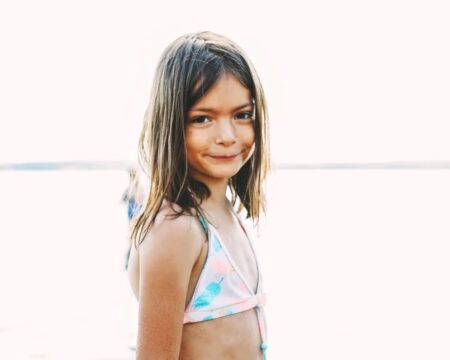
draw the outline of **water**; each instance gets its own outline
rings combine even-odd
[[[450,209],[450,170],[380,170],[279,170],[270,177],[268,215],[256,245],[267,294],[268,357],[274,359],[449,359],[448,341],[450,337],[449,282],[450,231],[448,217]],[[127,240],[127,213],[120,199],[128,181],[126,171],[40,171],[0,172],[0,219],[0,283],[3,287],[0,302],[0,359],[132,359],[137,323],[137,307],[123,269]]]

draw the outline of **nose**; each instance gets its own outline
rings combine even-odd
[[[223,119],[219,121],[218,122],[217,126],[216,143],[218,144],[222,144],[227,146],[236,143],[237,139],[236,134],[236,130],[234,125],[231,119]]]

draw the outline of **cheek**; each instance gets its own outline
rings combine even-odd
[[[242,142],[243,144],[247,150],[246,157],[246,161],[252,156],[255,150],[255,133],[254,128],[252,125],[248,130],[247,128],[244,134],[243,133]]]
[[[250,126],[243,132],[242,136],[242,140],[244,144],[248,146],[252,146],[254,144],[255,138],[255,134],[254,127],[252,126]]]
[[[194,146],[195,143],[194,138],[192,132],[188,130],[185,135],[186,152],[186,156],[189,162],[190,158],[191,160],[195,149]]]
[[[189,130],[186,132],[185,143],[186,143],[187,157],[188,159],[192,159],[196,156],[200,154],[205,151],[205,144],[207,143],[207,139],[205,139],[205,134],[195,131]]]

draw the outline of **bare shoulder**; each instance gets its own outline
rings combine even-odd
[[[144,359],[178,358],[181,344],[182,326],[189,281],[193,268],[200,254],[202,245],[202,233],[195,217],[189,215],[171,216],[181,209],[175,205],[164,204],[155,219],[155,223],[150,229],[139,246],[139,314],[137,359],[146,358]]]
[[[139,257],[145,257],[149,251],[153,252],[158,251],[176,256],[178,252],[187,260],[191,260],[193,266],[201,250],[202,242],[202,231],[197,218],[194,216],[186,214],[175,216],[182,208],[176,204],[171,204],[164,202],[155,219],[155,222],[139,247]]]

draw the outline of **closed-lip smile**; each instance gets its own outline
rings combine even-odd
[[[234,154],[229,154],[231,155],[225,154],[210,154],[209,156],[216,158],[223,159],[232,158],[240,154],[238,153]]]

